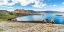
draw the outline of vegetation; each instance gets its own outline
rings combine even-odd
[[[0,19],[7,19],[16,17],[16,14],[5,10],[0,10]]]

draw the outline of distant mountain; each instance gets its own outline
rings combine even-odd
[[[46,10],[48,11],[39,11],[27,10],[21,9],[17,9],[12,12],[17,13],[42,13],[40,12],[49,13],[64,13],[64,12],[56,11]]]
[[[30,10],[18,9],[17,9],[12,12],[17,13],[36,13],[36,11]]]
[[[31,13],[35,13],[35,11],[31,10],[25,10]]]
[[[23,9],[17,9],[12,12],[17,13],[28,13],[30,12]]]
[[[64,12],[56,11],[43,11],[41,12],[50,13],[64,13]]]

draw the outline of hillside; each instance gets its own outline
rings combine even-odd
[[[6,10],[0,10],[0,19],[7,19],[15,17],[15,14]]]
[[[29,11],[22,9],[17,9],[12,12],[17,13],[21,13],[19,14],[24,13],[22,14],[31,13]]]

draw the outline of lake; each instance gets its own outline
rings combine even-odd
[[[35,15],[23,16],[15,18],[18,20],[16,21],[43,21],[44,19],[48,19],[49,20],[53,19],[55,24],[64,24],[64,18],[64,14],[62,13],[46,13],[43,15]],[[59,14],[63,15],[63,16],[55,16],[57,15]]]

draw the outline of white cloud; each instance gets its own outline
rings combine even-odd
[[[62,8],[60,9],[64,11],[64,8]]]
[[[26,6],[32,3],[33,3],[35,4],[31,6],[38,8],[42,8],[46,6],[46,4],[42,2],[45,0],[11,0],[13,2],[10,3],[8,2],[9,0],[0,0],[0,6],[4,5],[8,6],[12,6],[18,3],[19,3],[23,6]]]
[[[43,7],[46,8],[48,7]]]
[[[12,7],[6,7],[9,8],[14,8]]]
[[[62,3],[63,5],[64,3],[64,2]]]
[[[6,6],[0,6],[3,7],[8,7]]]
[[[19,1],[22,6],[26,6],[30,4],[35,2],[37,0],[19,0]]]
[[[57,6],[55,3],[53,6]]]
[[[10,0],[0,0],[0,6],[4,5],[8,6],[12,6],[16,4],[17,3],[19,2],[16,0],[12,0],[12,2],[11,3],[7,2]]]
[[[14,3],[8,3],[7,7],[8,6],[12,6],[16,4]]]
[[[35,4],[32,6],[38,8],[42,8],[46,6],[47,5],[39,1],[35,1]]]
[[[0,0],[0,6],[3,5],[7,5],[8,4],[8,0]]]
[[[62,8],[58,9],[62,12],[64,12],[64,8]]]
[[[45,4],[36,4],[32,7],[39,8],[43,8],[47,5]]]
[[[18,4],[18,0],[10,0],[13,2],[7,4],[9,5],[6,6],[12,6],[16,4],[17,2]]]

